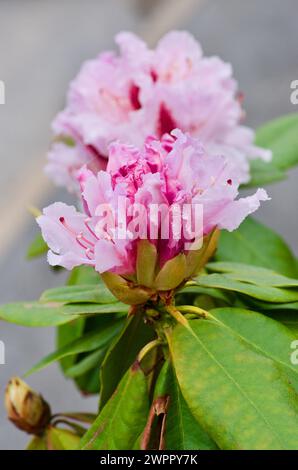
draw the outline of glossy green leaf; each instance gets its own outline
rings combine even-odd
[[[77,386],[83,395],[98,394],[100,389],[100,387],[99,366],[97,366],[85,373],[75,378],[75,382]]]
[[[71,272],[68,280],[67,285],[71,286],[74,285],[86,285],[91,284],[96,285],[101,281],[100,276],[99,277],[97,270],[96,272],[94,268],[95,267],[82,265],[82,266],[75,267]]]
[[[250,283],[258,285],[262,285],[280,287],[298,287],[298,279],[294,279],[289,277],[284,276],[273,271],[265,268],[254,266],[249,265],[241,263],[227,262],[212,262],[207,265],[208,271],[223,273],[227,276],[232,279]]]
[[[290,360],[291,349],[290,346],[295,337],[287,327],[276,321],[256,312],[237,308],[217,308],[210,311],[215,318],[245,341],[259,353],[263,354],[279,363],[286,368],[291,370],[298,375],[298,365],[293,365]]]
[[[115,303],[105,304],[86,303],[70,304],[66,304],[61,307],[61,311],[66,315],[80,315],[85,316],[83,315],[90,316],[95,315],[112,313],[122,315],[120,314],[127,315],[129,307],[121,302],[113,302]]]
[[[258,129],[256,135],[256,144],[262,147],[270,149],[273,155],[272,161],[267,163],[257,160],[251,160],[251,179],[247,186],[257,186],[281,179],[286,176],[284,172],[298,164],[298,113],[293,113],[273,120],[267,123]]]
[[[51,426],[47,431],[47,435],[46,437],[48,450],[78,450],[80,442],[80,437],[72,432],[65,429],[56,428]]]
[[[68,344],[48,355],[40,361],[26,373],[27,376],[44,368],[53,362],[57,361],[64,357],[89,351],[93,351],[96,349],[104,348],[115,335],[117,335],[123,324],[123,320],[107,319],[104,325],[103,325],[97,330],[90,332]]]
[[[272,161],[267,163],[260,160],[252,160],[250,163],[251,181],[245,186],[258,186],[276,181],[286,177],[286,171],[294,166],[298,164],[298,154],[297,150],[298,142],[298,114],[290,114],[274,120],[266,124],[259,129],[256,134],[256,141],[257,145],[267,148],[272,150],[273,156]]]
[[[266,312],[267,310],[271,311],[280,310],[290,310],[297,311],[298,309],[298,302],[282,303],[273,304],[268,302],[264,302],[253,299],[250,299],[250,303],[253,308],[257,310],[261,310]]]
[[[60,325],[57,329],[56,336],[56,348],[59,349],[69,343],[82,336],[84,330],[86,319],[82,316],[75,320],[64,325]],[[64,372],[72,366],[76,363],[77,355],[73,355],[64,357],[59,361],[63,372]]]
[[[232,232],[222,231],[219,240],[218,248],[216,254],[216,261],[229,261],[264,267],[289,277],[298,277],[297,263],[290,249],[281,237],[272,230],[249,216],[240,226],[238,229]]]
[[[128,307],[120,302],[116,302],[112,304],[85,304],[81,303],[77,304],[71,304],[65,305],[58,302],[21,302],[8,304],[0,306],[0,320],[28,327],[46,327],[60,325],[70,322],[82,316],[86,316],[111,313],[127,315]]]
[[[216,445],[196,420],[189,409],[182,395],[177,379],[170,363],[166,362],[163,366],[158,379],[155,390],[155,397],[169,395],[169,404],[167,412],[165,438],[166,450],[209,450],[218,448]]]
[[[144,318],[140,311],[135,314],[135,315],[127,319],[125,324],[122,330],[112,343],[102,364],[100,375],[101,379],[100,408],[101,409],[109,399],[114,392],[120,380],[129,367],[133,364],[136,359],[137,355],[143,346],[152,340],[155,336],[153,328],[144,323]]]
[[[259,159],[250,161],[250,175],[251,177],[249,182],[244,185],[245,188],[259,187],[265,185],[280,181],[286,178],[287,176],[286,172],[273,166],[270,162],[267,163]]]
[[[72,303],[95,303],[106,304],[113,303],[117,302],[117,300],[106,287],[101,281],[96,285],[81,285],[65,286],[51,289],[44,291],[39,301],[50,302],[59,302],[71,304]]]
[[[82,439],[81,446],[81,450],[128,450],[132,448],[137,438],[144,429],[146,423],[149,410],[149,404],[146,379],[137,362],[126,373],[119,384],[115,393],[107,403],[95,421]]]
[[[207,295],[218,300],[220,300],[230,304],[232,300],[231,297],[234,295],[219,289],[208,287],[204,287],[197,285],[191,285],[187,286],[187,284],[182,290],[177,293],[180,294],[188,294]]]
[[[267,315],[271,318],[281,323],[287,327],[292,333],[295,337],[295,339],[298,339],[298,314],[292,314],[294,313],[288,310],[283,310],[278,312],[272,311],[266,312],[266,316]]]
[[[62,304],[56,303],[42,303],[33,301],[31,302],[21,302],[8,304],[0,306],[0,319],[12,323],[28,327],[46,327],[64,324],[77,318],[73,311],[71,312],[65,312]]]
[[[298,301],[298,290],[273,287],[265,285],[261,286],[235,280],[223,274],[216,274],[204,275],[196,278],[196,282],[203,287],[209,287],[218,288],[229,291],[237,292],[257,299],[275,303],[293,302]]]
[[[90,322],[90,319],[82,315],[75,320],[65,324],[58,326],[57,330],[56,343],[58,349],[64,346],[82,335],[87,321]],[[87,266],[79,266],[72,270],[67,282],[67,286],[92,285],[98,286],[102,282],[94,268]],[[63,371],[71,367],[76,361],[78,355],[72,355],[61,359],[60,364]]]
[[[177,377],[184,397],[192,413],[221,449],[296,449],[298,440],[297,416],[298,416],[297,396],[280,367],[266,357],[257,353],[244,342],[215,321],[203,320],[194,320],[189,322],[190,328],[179,325],[167,334],[171,353]]]
[[[67,377],[75,378],[84,374],[97,367],[99,368],[104,358],[106,351],[101,349],[93,352],[87,355],[82,359],[70,367],[64,372]]]
[[[41,234],[39,232],[29,246],[27,252],[27,258],[31,259],[37,257],[38,257],[48,252],[48,247]]]
[[[47,446],[46,437],[44,436],[40,437],[38,436],[34,436],[31,440],[27,446],[26,450],[47,450]]]

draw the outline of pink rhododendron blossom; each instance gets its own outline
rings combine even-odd
[[[167,33],[160,41],[155,50],[150,50],[140,38],[130,33],[121,33],[116,36],[116,42],[121,50],[119,55],[113,52],[102,53],[98,57],[83,64],[80,72],[70,86],[66,108],[54,119],[53,128],[56,137],[65,136],[70,137],[75,143],[75,147],[69,150],[66,144],[54,144],[49,154],[47,171],[56,183],[71,186],[69,180],[73,180],[74,170],[79,168],[83,162],[94,171],[102,169],[103,158],[108,159],[108,145],[115,140],[141,146],[148,135],[155,135],[159,138],[177,128],[195,137],[199,137],[208,152],[222,154],[232,160],[230,164],[236,168],[241,182],[247,182],[249,178],[249,170],[248,159],[259,157],[269,161],[271,152],[254,146],[254,132],[241,124],[244,115],[231,66],[217,57],[204,57],[200,45],[188,32],[174,32]]]
[[[57,184],[73,187],[74,181],[74,170],[86,164],[95,173],[103,168],[108,155],[108,145],[115,140],[133,144],[138,146],[142,145],[148,135],[155,135],[159,138],[177,128],[200,139],[209,153],[227,155],[231,160],[240,182],[247,182],[249,178],[248,158],[260,157],[266,160],[270,159],[270,152],[253,146],[254,132],[241,124],[244,115],[231,66],[216,57],[204,57],[200,45],[189,33],[175,31],[165,35],[159,42],[155,50],[150,50],[143,41],[132,33],[121,33],[116,36],[116,41],[120,49],[120,55],[108,51],[99,55],[96,59],[87,61],[70,86],[66,107],[55,119],[53,125],[54,135],[59,138],[66,136],[74,141],[73,147],[68,148],[66,143],[54,143],[49,155],[49,159],[46,171]]]
[[[184,205],[189,205],[193,211],[198,205],[203,208],[202,235],[206,236],[216,228],[232,231],[237,228],[247,215],[257,210],[261,202],[268,199],[266,192],[261,188],[253,196],[237,199],[239,182],[235,173],[232,160],[224,156],[210,154],[198,140],[176,130],[168,140],[171,148],[165,148],[165,143],[149,136],[141,150],[131,145],[116,143],[110,144],[107,171],[99,171],[96,175],[86,167],[82,168],[77,176],[80,183],[84,213],[79,212],[73,207],[60,203],[56,203],[46,208],[37,220],[41,228],[43,236],[49,247],[48,261],[52,265],[60,265],[68,269],[83,264],[93,265],[99,273],[110,271],[119,274],[132,274],[136,271],[137,242],[143,238],[148,239],[157,249],[159,267],[163,266],[165,262],[186,251],[185,242],[191,238],[186,230],[177,237],[173,228],[173,207],[183,210]],[[162,218],[155,219],[153,226],[157,235],[154,237],[149,229],[151,206],[164,208]],[[161,232],[162,219],[169,217],[170,225],[168,236],[162,237]],[[145,222],[145,233],[140,233],[141,222]],[[125,236],[120,236],[123,227],[126,227]],[[120,203],[125,208],[121,215]]]

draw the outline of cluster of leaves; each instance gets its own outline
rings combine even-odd
[[[65,376],[74,380],[78,388],[85,393],[99,393],[99,413],[88,430],[76,445],[82,449],[248,449],[296,449],[298,444],[298,400],[298,366],[291,362],[291,345],[298,335],[298,263],[288,246],[277,234],[252,218],[248,218],[236,232],[221,234],[216,256],[199,276],[186,284],[175,296],[175,318],[153,304],[128,316],[128,306],[118,302],[103,284],[95,271],[87,267],[76,268],[71,274],[67,286],[49,290],[43,293],[39,301],[5,305],[0,308],[0,319],[28,326],[57,326],[57,349],[32,368],[28,373],[35,372],[58,360]],[[273,163],[252,162],[252,186],[270,182],[283,178],[286,170],[298,163],[298,115],[290,115],[268,124],[259,130],[257,140],[258,144],[273,149]],[[46,247],[38,238],[30,248],[29,256],[34,256],[45,251]]]

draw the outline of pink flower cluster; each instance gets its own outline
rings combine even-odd
[[[44,209],[43,214],[37,220],[41,228],[43,236],[49,247],[48,260],[51,265],[59,265],[69,269],[82,264],[92,265],[100,273],[111,271],[118,274],[135,274],[137,246],[140,235],[132,231],[129,237],[120,238],[115,235],[120,222],[117,216],[119,197],[125,200],[126,210],[125,214],[127,227],[134,217],[131,208],[136,202],[148,211],[151,204],[163,204],[169,214],[174,204],[182,207],[186,203],[194,206],[200,204],[203,208],[203,234],[207,235],[215,228],[231,230],[236,229],[246,216],[256,210],[262,201],[268,199],[266,192],[261,188],[253,196],[237,199],[239,182],[232,160],[223,156],[209,153],[198,140],[176,130],[171,137],[161,140],[149,136],[141,150],[134,146],[120,143],[112,143],[109,148],[107,169],[96,174],[85,167],[77,175],[81,189],[84,212],[78,212],[74,207],[61,203],[55,203]],[[184,252],[183,237],[177,240],[171,231],[167,239],[158,238],[149,240],[157,249],[159,267],[177,255]],[[102,208],[106,206],[115,208],[113,224],[110,228],[102,224],[103,215]],[[157,234],[161,223],[158,219]],[[148,220],[143,213],[142,220]]]
[[[66,107],[55,119],[53,125],[55,139],[50,151],[46,172],[58,184],[66,186],[71,190],[77,189],[76,172],[83,164],[95,173],[106,168],[109,144],[115,140],[141,146],[148,135],[154,135],[159,138],[177,128],[199,138],[209,153],[225,155],[230,161],[229,165],[237,169],[238,178],[241,183],[249,181],[249,170],[248,159],[258,157],[268,160],[271,156],[270,152],[253,146],[254,132],[241,124],[244,113],[241,106],[241,101],[230,65],[215,57],[204,57],[199,43],[187,32],[170,32],[160,40],[155,50],[150,50],[140,38],[130,33],[121,33],[115,38],[121,53],[106,52],[85,63],[75,80],[70,85]]]

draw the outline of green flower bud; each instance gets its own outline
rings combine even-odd
[[[202,247],[198,250],[189,250],[187,254],[181,253],[166,262],[160,270],[158,267],[158,256],[156,246],[147,240],[142,240],[138,241],[137,248],[136,273],[132,276],[123,276],[115,274],[111,272],[106,272],[101,275],[106,285],[116,298],[124,303],[131,305],[138,305],[145,304],[150,298],[153,299],[157,297],[159,293],[163,293],[173,291],[179,287],[190,278],[197,275],[215,252],[220,231],[216,229],[204,238]]]
[[[134,286],[132,282],[125,279],[121,276],[110,272],[106,272],[101,275],[103,280],[106,285],[116,298],[126,304],[133,305],[138,305],[146,303],[154,293],[151,289],[139,286]]]
[[[186,278],[190,278],[198,275],[208,261],[214,254],[216,250],[219,236],[220,233],[218,229],[214,229],[211,233],[204,237],[202,247],[198,250],[190,250],[186,257]]]

